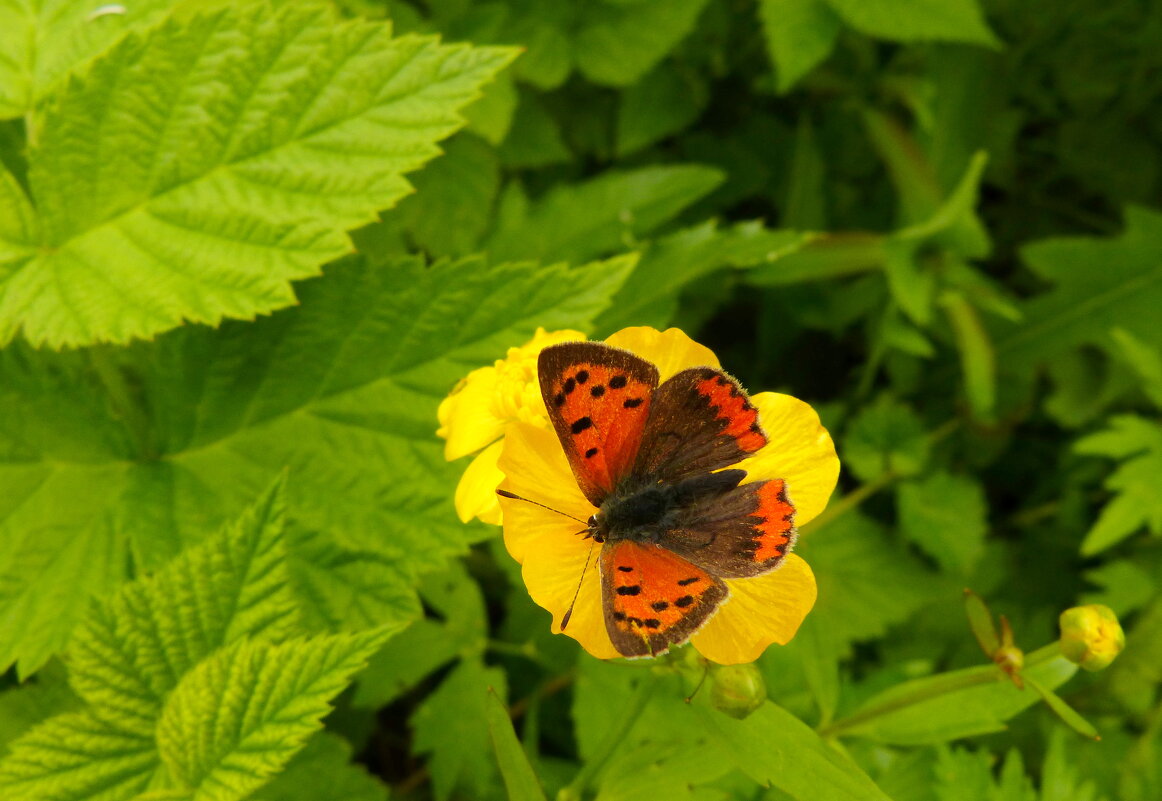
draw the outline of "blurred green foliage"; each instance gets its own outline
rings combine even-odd
[[[0,797],[41,801],[201,799],[755,799],[941,801],[1155,801],[1162,796],[1162,43],[1162,8],[1148,0],[464,0],[96,4],[0,0],[0,382],[0,671]],[[716,675],[684,651],[656,663],[600,663],[552,632],[491,525],[459,523],[451,501],[463,464],[443,461],[435,408],[461,377],[545,328],[578,328],[599,339],[626,325],[681,326],[753,390],[783,390],[817,405],[845,467],[830,508],[803,532],[799,550],[817,573],[820,600],[797,637],[755,663],[770,700],[742,720],[722,715],[695,685]],[[1109,605],[1127,629],[1126,651],[1104,672],[1083,674],[1053,651],[1058,613],[1083,602]],[[1019,689],[981,654],[962,609],[965,586],[1010,620],[1037,691]],[[1040,700],[1054,692],[1101,733],[1100,743],[1081,738]]]

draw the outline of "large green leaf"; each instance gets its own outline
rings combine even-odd
[[[825,0],[848,25],[870,35],[897,41],[913,41],[934,40],[963,42],[982,45],[997,46],[999,42],[986,23],[976,0]]]
[[[360,634],[325,635],[308,639],[293,639],[276,645],[243,639],[221,650],[185,675],[168,699],[157,726],[157,745],[162,759],[178,781],[195,790],[195,800],[239,801],[266,782],[289,761],[320,726],[320,720],[330,709],[329,701],[345,687],[351,677],[383,641],[385,633],[373,631]]]
[[[823,741],[810,727],[777,705],[768,702],[744,720],[733,719],[715,711],[704,710],[704,718],[738,768],[763,785],[776,787],[797,801],[888,801],[887,797],[856,764]]]
[[[463,125],[456,110],[477,96],[481,86],[515,54],[509,49],[441,45],[432,37],[390,37],[388,25],[338,20],[326,6],[294,2],[275,12],[263,4],[247,4],[169,21],[148,33],[128,36],[47,108],[39,138],[29,155],[30,192],[41,221],[37,252],[11,263],[0,289],[0,343],[22,332],[33,343],[58,346],[149,337],[188,320],[217,323],[226,317],[248,318],[295,302],[290,281],[318,274],[320,265],[351,250],[346,230],[372,220],[410,190],[402,176],[438,154],[435,142]]]
[[[327,534],[341,550],[378,553],[393,559],[400,576],[436,567],[465,547],[468,531],[456,519],[450,497],[462,466],[447,464],[435,435],[437,405],[460,377],[527,339],[537,327],[586,329],[625,279],[633,260],[621,258],[576,269],[462,262],[429,268],[412,259],[376,267],[356,260],[330,269],[327,279],[304,286],[302,306],[250,324],[184,330],[128,350],[45,355],[18,346],[0,352],[0,481],[0,667],[19,659],[28,674],[61,648],[92,594],[104,592],[121,581],[130,554],[146,569],[154,568],[233,514],[288,466],[297,527]]]
[[[1065,352],[1085,343],[1113,349],[1112,331],[1117,328],[1129,333],[1148,346],[1162,348],[1162,328],[1155,323],[1157,309],[1162,307],[1162,213],[1131,206],[1125,212],[1126,230],[1120,237],[1109,239],[1078,237],[1042,240],[1022,248],[1023,259],[1040,277],[1054,285],[1052,290],[1034,298],[1024,308],[1024,322],[1019,326],[1009,326],[998,336],[997,353],[1002,365],[1014,369],[1028,369],[1049,363]]]
[[[0,0],[0,118],[19,117],[33,111],[48,92],[54,88],[68,71],[75,69],[109,46],[128,30],[142,27],[158,20],[161,14],[174,4],[174,0],[143,0],[125,5],[111,4],[101,5],[65,0]]]
[[[777,69],[778,89],[785,92],[829,55],[838,39],[842,26],[840,18],[825,0],[759,0],[759,12],[768,51]]]

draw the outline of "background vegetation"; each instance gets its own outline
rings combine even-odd
[[[1162,11],[1151,0],[528,0],[223,4],[0,1],[0,548],[0,796],[6,799],[481,799],[549,797],[1077,801],[1162,799],[1162,424]],[[600,663],[549,631],[547,614],[532,604],[494,526],[458,523],[451,498],[464,463],[444,463],[434,410],[460,377],[528,339],[537,326],[581,328],[596,337],[641,324],[683,327],[752,389],[786,391],[815,403],[836,439],[845,469],[830,510],[807,530],[800,549],[818,575],[820,601],[797,638],[756,663],[768,702],[742,721],[716,711],[735,678],[713,671],[694,704],[684,704],[701,666]],[[962,613],[966,585],[1012,622],[1018,645],[1031,652],[1055,641],[1057,614],[1083,601],[1110,605],[1129,633],[1125,654],[1099,674],[1050,657],[1034,670],[1101,732],[1100,743],[1074,734],[1031,692],[998,680],[944,687],[947,672],[986,664]]]

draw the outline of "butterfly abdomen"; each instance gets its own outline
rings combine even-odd
[[[742,470],[727,470],[716,473],[708,473],[670,484],[658,482],[642,485],[631,482],[624,484],[603,503],[597,518],[598,533],[606,540],[631,540],[639,542],[659,542],[666,532],[680,526],[687,511],[698,505],[710,503],[734,489],[747,474]]]

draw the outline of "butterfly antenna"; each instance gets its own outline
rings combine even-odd
[[[497,489],[496,493],[501,496],[506,498],[519,500],[533,504],[553,512],[570,518],[587,526],[586,531],[588,530],[588,522],[575,516],[533,500],[517,495],[506,490]]]
[[[586,561],[573,598],[568,609],[562,619],[560,626],[560,631],[564,631],[572,615],[575,604],[580,592],[584,577],[592,560],[593,548],[597,541],[595,541],[589,550]]]

